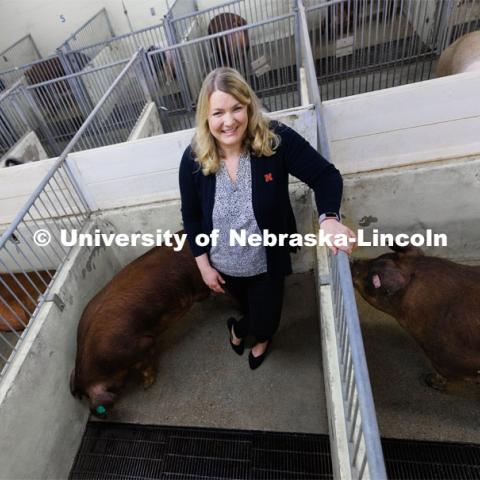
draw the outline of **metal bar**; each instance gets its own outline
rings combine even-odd
[[[306,77],[311,89],[309,92],[310,100],[315,106],[317,120],[318,148],[320,152],[326,159],[330,159],[330,151],[327,133],[324,122],[323,123],[322,112],[323,108],[318,88],[310,41],[308,34],[307,22],[304,8],[302,3],[298,2],[298,14],[300,18],[301,34],[300,40],[304,49],[304,53],[303,57],[305,62]],[[291,17],[288,14],[286,18]]]
[[[207,13],[220,7],[219,5],[211,7],[199,10],[195,12],[177,17],[173,19],[173,22],[176,22],[190,18],[198,15]],[[230,1],[222,4],[221,7],[225,8],[229,6],[241,3],[244,0],[232,0]]]
[[[22,86],[19,89],[19,91],[27,103],[30,109],[31,114],[42,133],[45,137],[51,149],[55,155],[60,155],[60,147],[54,139],[49,124],[43,120],[43,117],[38,107],[36,102],[31,93],[31,90]],[[18,111],[21,111],[20,107]],[[36,128],[31,128],[34,130]]]
[[[27,90],[31,90],[37,88],[61,81],[70,79],[76,77],[81,77],[87,74],[92,74],[103,70],[107,70],[119,65],[125,64],[129,63],[129,60],[119,60],[107,65],[100,66],[92,69],[88,70],[88,72],[78,72],[61,77],[54,78],[54,79],[33,85],[25,87]]]
[[[192,111],[193,101],[190,95],[188,84],[184,70],[183,64],[180,56],[180,52],[175,48],[172,52],[176,72],[180,88],[181,95],[183,99],[185,107],[188,111]],[[173,28],[171,24],[166,23],[165,27],[165,31],[168,44],[172,44],[175,40],[175,33]],[[154,53],[158,53],[158,51],[154,51],[150,55],[151,57]]]
[[[2,75],[12,73],[24,72],[30,68],[36,65],[41,64],[58,56],[55,54],[50,55],[50,56],[36,60],[30,63],[4,71],[0,72]]]
[[[370,474],[374,479],[387,478],[386,474],[377,422],[374,411],[371,407],[374,405],[362,339],[350,270],[347,253],[342,252],[337,253],[337,264],[339,272],[340,287],[343,293],[347,323],[348,325],[352,359],[355,366],[355,378],[356,388],[358,392],[358,399],[362,422],[362,427],[365,438],[365,449],[367,453]]]

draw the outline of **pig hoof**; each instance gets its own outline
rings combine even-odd
[[[152,386],[155,382],[156,377],[155,376],[155,372],[152,370],[143,370],[142,373],[143,381],[143,385],[144,389],[147,389]]]
[[[445,391],[447,386],[447,380],[443,377],[436,373],[430,373],[425,376],[425,381],[428,386],[435,389],[439,391]]]

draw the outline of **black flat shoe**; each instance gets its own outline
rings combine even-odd
[[[251,350],[248,359],[250,368],[253,370],[257,369],[263,362],[265,359],[269,351],[272,340],[270,339],[264,352],[264,353],[257,357],[255,357]]]
[[[232,330],[234,326],[237,322],[234,317],[230,317],[227,321],[227,325],[229,333],[229,341],[231,346],[235,353],[239,354],[237,355],[242,355],[244,351],[244,342],[242,338],[240,345],[235,345],[232,341]]]

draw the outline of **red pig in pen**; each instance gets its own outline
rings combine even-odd
[[[352,260],[351,268],[354,285],[364,299],[374,307],[394,317],[398,322],[416,341],[429,359],[435,371],[427,375],[425,379],[428,385],[439,390],[445,390],[449,384],[466,381],[480,383],[480,266],[463,265],[441,258],[426,256],[420,248],[410,245],[406,247],[392,246],[394,252],[385,254],[373,259],[362,260],[358,259]]]
[[[126,266],[89,302],[82,315],[78,326],[76,363],[70,378],[71,394],[77,397],[87,396],[91,413],[101,418],[105,417],[114,404],[120,390],[132,376],[140,375],[146,388],[155,382],[159,339],[166,329],[178,323],[195,302],[207,298],[210,292],[202,279],[194,258],[187,245],[179,251],[174,251],[173,247],[161,246],[152,249]]]

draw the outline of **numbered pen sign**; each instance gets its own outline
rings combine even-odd
[[[62,13],[60,16],[60,18],[59,16],[61,22],[64,23],[66,22],[66,18],[65,17]]]

